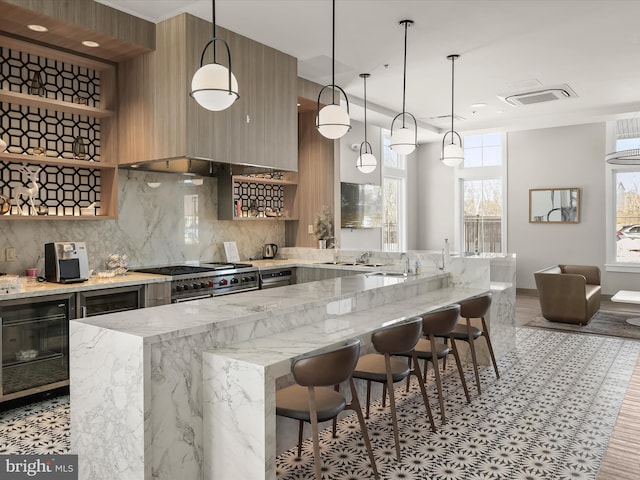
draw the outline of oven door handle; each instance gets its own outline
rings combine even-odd
[[[172,303],[182,303],[184,302],[196,300],[208,298],[212,298],[214,296],[211,294],[206,294],[204,295],[194,296],[190,297],[180,298],[172,300]]]

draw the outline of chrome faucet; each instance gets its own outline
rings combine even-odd
[[[365,251],[356,261],[356,263],[360,263],[364,264],[369,263],[370,258],[372,254],[372,252],[370,251]]]
[[[405,252],[402,252],[400,256],[400,261],[402,264],[402,259],[405,258],[406,258],[406,267],[403,271],[403,272],[406,276],[409,273],[411,273],[410,268],[410,260],[408,256]]]

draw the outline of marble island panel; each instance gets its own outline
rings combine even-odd
[[[414,314],[490,289],[489,259],[475,259],[473,264],[464,259],[464,266],[446,273],[432,271],[406,277],[379,276],[362,274],[315,282],[114,314],[70,322],[71,368],[71,432],[72,452],[79,454],[80,479],[96,480],[117,478],[127,480],[186,478],[204,480],[216,460],[204,446],[205,434],[211,434],[203,420],[205,390],[212,378],[203,383],[203,361],[211,356],[246,366],[256,374],[272,378],[288,372],[288,358],[301,348],[316,348],[316,342],[331,341],[341,337],[362,335],[364,319],[381,320],[380,313],[395,318]],[[491,327],[514,329],[513,309],[504,308],[491,315]],[[230,371],[212,381],[232,380]],[[504,294],[512,296],[515,288],[507,288]],[[259,390],[264,383],[263,378],[254,384]],[[511,301],[504,301],[504,307],[514,306]],[[512,349],[514,344],[505,344],[503,349]],[[254,354],[242,348],[257,349]]]

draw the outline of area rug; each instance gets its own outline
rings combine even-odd
[[[524,325],[526,327],[530,327],[571,332],[611,336],[640,340],[640,327],[626,323],[626,319],[640,317],[640,313],[634,314],[628,314],[604,310],[600,310],[591,320],[588,325],[583,326],[565,323],[555,322],[550,322],[540,315]]]

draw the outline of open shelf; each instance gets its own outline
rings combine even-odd
[[[114,115],[115,112],[112,111],[80,104],[76,104],[64,101],[33,95],[10,91],[5,89],[0,89],[0,102],[10,103],[62,112],[96,118],[106,118]]]
[[[236,182],[257,183],[278,185],[297,185],[297,182],[283,179],[264,178],[240,175],[235,175],[231,178]]]
[[[95,162],[84,160],[80,160],[55,157],[50,157],[41,155],[21,154],[6,152],[0,152],[0,160],[4,160],[14,162],[22,162],[32,164],[48,165],[65,166],[77,168],[104,169],[115,169],[117,166],[101,162]]]
[[[231,220],[238,221],[283,221],[298,220],[297,218],[287,217],[235,217]]]

